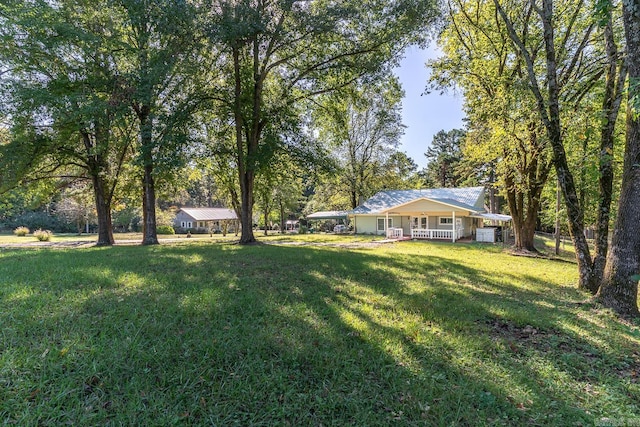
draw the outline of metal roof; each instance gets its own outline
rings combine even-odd
[[[182,208],[179,210],[192,218],[197,221],[206,221],[229,220],[234,220],[238,219],[238,218],[234,210],[229,209],[225,208]]]
[[[463,188],[445,188],[410,190],[398,190],[382,191],[377,193],[361,205],[352,210],[349,214],[378,214],[386,212],[395,207],[416,201],[422,199],[427,199],[436,202],[475,212],[480,212],[484,211],[484,187],[467,187]]]
[[[307,219],[323,220],[321,219],[345,219],[349,216],[347,211],[320,211],[307,215]]]
[[[511,219],[513,218],[509,215],[502,214],[486,213],[476,213],[478,214],[473,214],[470,216],[475,217],[476,217],[488,220],[500,221],[504,221],[504,222],[513,220]]]

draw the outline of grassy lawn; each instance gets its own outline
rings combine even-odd
[[[426,425],[592,425],[607,417],[616,422],[640,422],[640,327],[622,321],[588,301],[575,287],[577,271],[573,263],[510,256],[499,247],[470,244],[407,242],[356,249],[317,245],[312,242],[350,242],[352,238],[308,236],[288,238],[308,245],[257,245],[246,247],[228,243],[200,240],[149,247],[133,246],[71,249],[0,249],[0,423],[24,425]],[[262,239],[276,243],[281,237]]]
[[[51,242],[63,243],[66,242],[97,242],[97,234],[88,234],[84,233],[79,235],[75,233],[56,233],[51,237]],[[5,244],[24,244],[37,242],[37,239],[31,234],[24,236],[16,236],[11,233],[0,233],[0,245]],[[115,233],[114,237],[116,241],[142,241],[142,233]],[[159,240],[178,239],[186,238],[186,235],[183,234],[179,235],[158,235]],[[211,239],[207,233],[202,235],[196,235],[192,236],[195,240],[202,239]],[[214,239],[218,240],[223,239],[222,235],[214,235]],[[235,239],[235,236],[232,234],[225,237],[229,239]]]

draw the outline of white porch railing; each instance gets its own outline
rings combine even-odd
[[[433,229],[411,229],[411,239],[430,239],[434,240],[438,239],[447,240],[453,240],[453,230]],[[456,231],[455,240],[457,240],[463,237],[463,229],[457,229]]]
[[[395,228],[391,227],[386,230],[386,237],[390,239],[402,238],[403,236],[403,229],[401,228]]]

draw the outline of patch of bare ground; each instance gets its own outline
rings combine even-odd
[[[618,358],[612,358],[604,354],[587,342],[575,337],[554,329],[544,329],[530,325],[521,326],[503,319],[494,318],[482,322],[488,327],[490,337],[495,343],[509,348],[515,355],[524,357],[532,352],[541,353],[550,358],[557,360],[567,355],[571,355],[573,367],[583,372],[584,379],[588,380],[595,366],[605,367],[609,369],[622,379],[626,379],[632,383],[640,383],[640,349],[632,349],[626,354]]]
[[[513,248],[506,251],[506,252],[513,256],[523,257],[536,258],[554,261],[573,263],[573,261],[569,259],[560,257],[553,254],[542,252],[536,251],[532,251],[525,249],[517,249]]]

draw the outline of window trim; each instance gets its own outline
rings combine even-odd
[[[453,225],[453,217],[438,217],[438,224],[441,225]],[[442,221],[445,220],[444,222]]]

